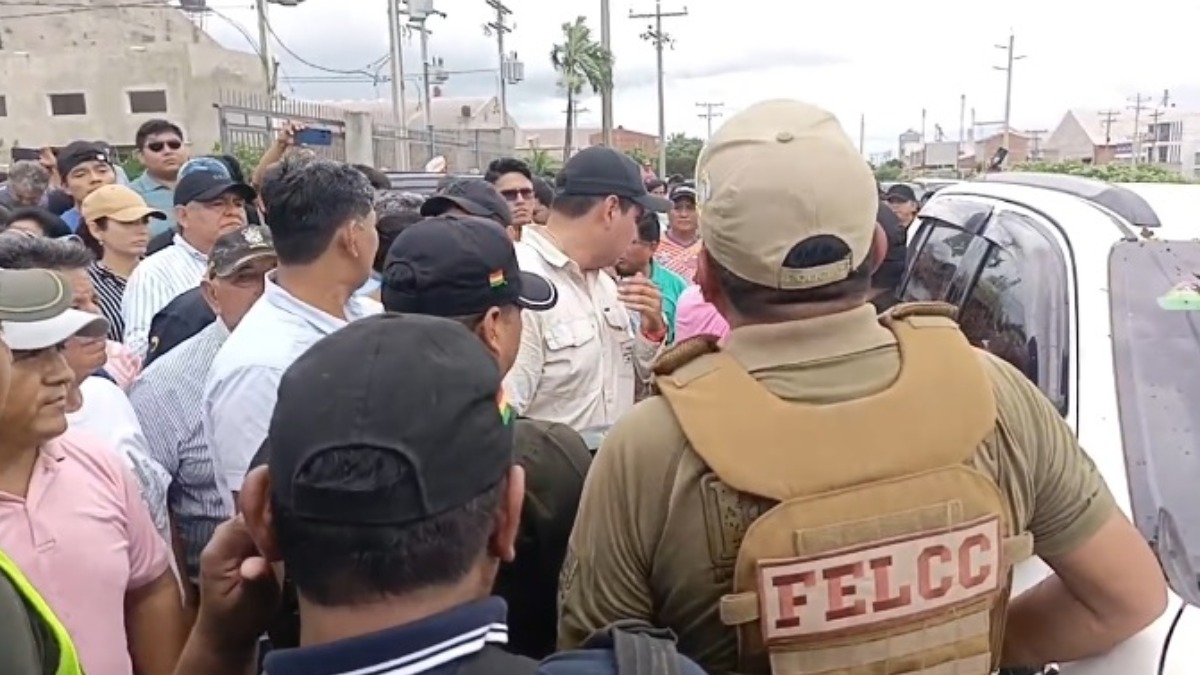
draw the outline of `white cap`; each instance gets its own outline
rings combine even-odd
[[[34,321],[6,321],[0,322],[3,340],[12,351],[35,351],[50,348],[76,336],[93,338],[106,336],[108,329],[108,322],[104,317],[74,309],[69,309],[52,317]]]

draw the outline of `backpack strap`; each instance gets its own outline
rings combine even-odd
[[[676,637],[670,629],[661,629],[639,620],[621,620],[593,633],[581,646],[582,649],[612,649],[617,667],[617,675],[680,675],[679,657],[675,645]]]

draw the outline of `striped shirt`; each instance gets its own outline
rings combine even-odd
[[[698,255],[701,248],[701,241],[697,239],[689,244],[681,244],[672,238],[669,231],[663,233],[655,254],[655,259],[663,266],[682,277],[687,283],[694,283]]]
[[[203,420],[204,377],[229,333],[224,323],[218,320],[155,361],[139,376],[129,391],[129,398],[140,421],[147,443],[149,456],[169,474],[171,479],[167,494],[168,511],[174,516],[185,548],[186,573],[190,579],[197,579],[200,553],[211,537],[217,526],[231,515],[217,485],[212,456],[204,435]]]
[[[173,245],[148,257],[137,266],[128,281],[122,304],[122,314],[125,326],[124,333],[124,343],[138,356],[144,358],[148,347],[148,334],[153,317],[178,295],[199,285],[206,271],[207,255],[196,249],[180,235],[175,235]]]
[[[126,287],[127,281],[97,260],[86,269],[93,287],[97,304],[102,314],[109,322],[108,339],[119,342],[123,340],[124,334],[124,321],[121,309],[122,300]]]

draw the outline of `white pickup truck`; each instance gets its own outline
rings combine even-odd
[[[1200,668],[1200,492],[1200,240],[1200,186],[1120,186],[1069,176],[1005,173],[941,188],[922,209],[919,223],[909,230],[909,267],[899,293],[902,300],[941,300],[959,306],[961,326],[972,342],[1011,362],[1035,381],[1077,433],[1122,506],[1157,552],[1172,590],[1168,610],[1158,621],[1102,658],[1057,666],[1064,675],[1194,675]],[[1050,572],[1036,559],[1017,568],[1016,593],[1029,587]]]

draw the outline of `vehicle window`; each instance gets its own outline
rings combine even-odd
[[[1069,305],[1066,261],[1056,243],[1046,235],[1039,224],[1023,215],[1011,212],[1002,212],[987,226],[984,235],[992,244],[974,284],[960,310],[959,323],[971,342],[1010,363],[1032,380],[1065,416],[1068,407]]]
[[[947,301],[951,296],[951,285],[974,237],[970,234],[959,229],[932,219],[924,219],[914,249],[910,251],[910,268],[907,281],[902,290],[902,299],[907,302],[924,301]]]
[[[1195,507],[1195,477],[1200,469],[1200,425],[1196,425],[1196,405],[1200,398],[1200,241],[1118,241],[1110,258],[1110,291],[1114,369],[1122,446],[1124,450],[1134,520],[1142,534],[1152,541],[1172,588],[1190,604],[1200,605],[1200,590],[1195,583],[1200,562],[1200,518]]]

